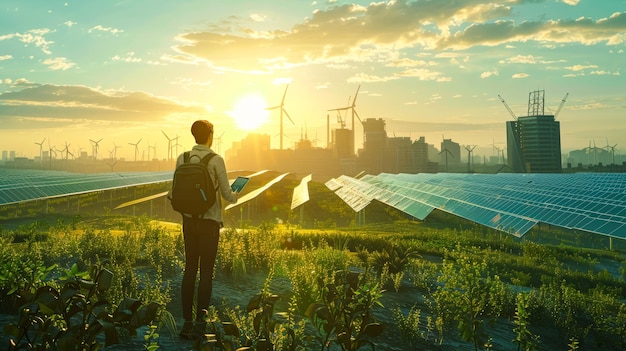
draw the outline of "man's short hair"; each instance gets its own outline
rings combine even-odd
[[[204,144],[209,140],[209,136],[213,134],[213,125],[209,122],[205,120],[198,120],[193,123],[191,128],[191,132],[194,137],[197,144]]]

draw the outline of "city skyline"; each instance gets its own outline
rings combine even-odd
[[[167,2],[163,1],[27,2],[9,0],[0,9],[0,150],[16,150],[20,156],[39,157],[41,139],[60,149],[92,151],[90,140],[103,139],[98,154],[105,157],[115,146],[117,157],[133,160],[138,139],[145,149],[156,148],[160,158],[167,158],[168,138],[179,137],[181,151],[194,143],[188,128],[196,118],[214,122],[222,153],[249,132],[271,135],[272,148],[279,148],[279,110],[268,110],[283,102],[289,118],[283,118],[285,148],[290,148],[304,133],[320,147],[325,147],[327,114],[333,129],[339,127],[338,116],[351,128],[350,113],[328,112],[351,104],[360,85],[355,103],[359,118],[384,118],[389,137],[426,137],[426,142],[438,147],[444,137],[463,145],[477,145],[476,154],[490,154],[493,144],[506,144],[505,123],[513,118],[498,97],[504,98],[516,116],[525,116],[529,91],[546,90],[545,113],[554,113],[568,94],[559,116],[563,153],[593,144],[602,147],[617,144],[618,151],[626,147],[626,97],[622,72],[625,59],[626,1],[475,1],[307,2],[235,1],[211,5],[204,1]],[[356,146],[362,146],[362,129],[357,119]]]

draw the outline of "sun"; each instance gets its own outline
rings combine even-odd
[[[267,104],[265,100],[262,96],[255,94],[250,94],[242,97],[238,100],[233,107],[233,109],[229,114],[235,121],[240,128],[246,130],[253,130],[258,128],[267,122],[269,117],[270,112],[266,110]]]

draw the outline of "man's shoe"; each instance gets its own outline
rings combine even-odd
[[[191,321],[185,321],[183,326],[179,334],[180,337],[186,339],[190,340],[194,340],[198,338],[200,336],[199,335],[195,333],[194,323]]]

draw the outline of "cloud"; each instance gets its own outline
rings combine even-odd
[[[74,22],[70,20],[67,21],[63,24],[70,28],[74,25],[78,23],[76,22]]]
[[[49,29],[34,29],[24,32],[26,33],[17,33],[14,35],[9,35],[4,38],[0,38],[1,39],[10,39],[14,37],[20,41],[28,45],[32,44],[41,49],[45,54],[51,54],[49,46],[55,42],[46,40],[44,36],[48,34],[54,32]]]
[[[137,63],[142,62],[142,58],[135,57],[135,53],[133,52],[128,52],[122,56],[116,55],[111,58],[114,61],[120,61],[130,63]]]
[[[562,2],[568,5],[575,6],[579,4],[580,0],[562,0]]]
[[[511,76],[513,77],[511,78],[516,79],[525,78],[529,77],[529,74],[525,73],[517,73]]]
[[[53,128],[57,127],[57,123],[64,125],[82,121],[103,122],[111,122],[120,121],[157,123],[164,120],[173,115],[200,115],[206,113],[205,107],[184,105],[171,100],[161,98],[141,92],[116,91],[108,92],[100,91],[83,86],[35,85],[25,80],[19,80],[14,86],[27,87],[20,90],[0,94],[0,117],[11,117],[6,119],[7,128],[26,118],[45,120],[44,125],[37,125],[37,128],[46,127]]]
[[[511,20],[501,20],[512,15],[513,7],[476,0],[459,1],[449,0],[426,1],[397,0],[385,2],[371,2],[368,6],[334,4],[323,10],[315,10],[310,17],[286,30],[271,30],[259,31],[247,25],[251,19],[234,17],[213,26],[208,31],[183,33],[177,37],[178,43],[173,48],[175,55],[169,55],[170,59],[193,64],[202,62],[224,70],[259,72],[269,72],[278,69],[311,64],[338,64],[350,62],[379,62],[385,60],[389,65],[410,63],[397,59],[398,53],[406,49],[441,50],[452,49],[461,50],[477,46],[508,45],[532,41],[547,45],[570,43],[594,44],[603,42],[609,45],[615,45],[626,41],[626,13],[617,13],[600,20],[585,19],[567,20],[529,21],[518,23]],[[443,55],[467,55],[460,53],[444,53]]]
[[[67,58],[59,57],[58,58],[50,59],[45,59],[42,64],[48,65],[50,69],[55,70],[67,70],[71,68],[77,64],[68,61]]]
[[[431,71],[426,69],[408,69],[397,74],[397,76],[404,77],[412,77],[420,79],[418,80],[426,81],[431,80],[439,82],[448,82],[452,80],[452,78],[444,76],[442,72]]]
[[[96,25],[88,30],[88,33],[97,32],[95,31],[102,32],[108,32],[115,35],[121,33],[125,31],[123,30],[110,27],[104,27],[101,25]]]
[[[565,69],[573,71],[582,71],[588,69],[598,68],[598,66],[596,65],[575,65],[571,66],[565,67]]]
[[[498,76],[499,74],[500,73],[496,70],[492,70],[494,71],[488,71],[481,73],[480,77],[483,79],[488,78],[492,76]]]
[[[13,58],[13,56],[9,54],[5,55],[0,56],[0,61],[8,60]]]

